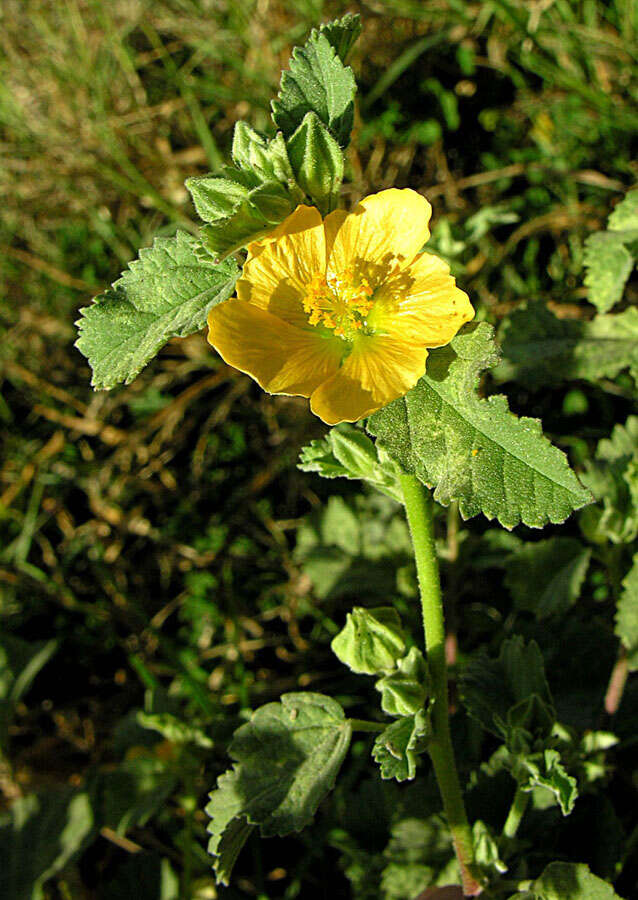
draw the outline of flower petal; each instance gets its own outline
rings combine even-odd
[[[361,271],[375,287],[387,277],[390,266],[402,268],[410,264],[430,236],[428,225],[431,213],[431,205],[423,196],[410,189],[392,189],[379,192],[363,199],[343,221],[338,229],[328,261],[328,272],[339,272],[351,266]],[[333,213],[326,218],[326,223],[337,214]]]
[[[336,337],[325,337],[316,329],[300,329],[278,318],[271,313],[240,299],[233,298],[211,309],[208,317],[209,331],[208,340],[228,364],[251,376],[268,393],[281,393],[308,397],[317,387],[337,371],[344,352],[344,342]]]
[[[307,324],[307,316],[303,309],[302,302],[306,286],[315,274],[325,272],[326,258],[324,230],[320,213],[314,207],[300,206],[270,234],[262,240],[251,243],[248,247],[248,257],[236,286],[238,298],[270,312],[291,324],[301,327]]]
[[[375,296],[375,305],[367,320],[369,327],[375,330],[432,348],[446,345],[464,324],[472,319],[475,313],[467,295],[457,287],[446,263],[432,254],[423,253],[418,255],[412,264],[382,285]]]
[[[311,410],[327,424],[333,425],[343,421],[356,421],[368,415],[408,392],[424,373],[427,351],[423,345],[400,337],[381,335],[362,335],[356,339],[352,351],[338,371],[314,391],[311,397]]]

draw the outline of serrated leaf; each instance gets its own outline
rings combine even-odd
[[[511,594],[517,608],[533,612],[539,620],[550,616],[563,614],[578,600],[592,553],[574,538],[555,537],[536,543],[528,543],[521,549],[508,557],[505,566],[505,583]]]
[[[615,632],[621,641],[627,653],[627,660],[630,671],[638,671],[638,553],[634,557],[632,567],[622,583],[623,589],[617,605]]]
[[[373,443],[362,430],[343,424],[331,429],[323,439],[313,441],[301,451],[298,468],[306,472],[314,472],[326,478],[344,477],[348,479],[362,480],[401,503],[403,496],[398,480],[397,467],[391,460],[381,460]]]
[[[562,380],[582,379],[597,383],[606,378],[614,378],[623,370],[629,367],[634,377],[638,374],[638,309],[630,308],[618,314],[597,316],[590,321],[559,319],[541,302],[519,306],[505,321],[501,334],[501,342],[504,359],[495,369],[493,375],[497,381],[516,380],[532,388],[553,385]]]
[[[621,202],[617,205],[609,217],[608,222],[608,229],[614,231],[621,231],[638,230],[638,188],[628,192]]]
[[[157,238],[151,248],[141,250],[139,259],[131,263],[129,269],[113,284],[113,288],[97,298],[91,306],[80,310],[82,317],[77,323],[80,334],[75,346],[87,357],[93,371],[92,386],[98,389],[109,389],[120,383],[129,384],[170,338],[186,336],[204,327],[209,310],[232,295],[239,270],[232,259],[218,265],[202,248],[200,242],[184,232],[178,232],[174,239]]]
[[[235,859],[249,832],[248,826],[259,825],[262,836],[280,835],[300,830],[310,822],[320,802],[333,786],[351,739],[351,727],[338,703],[328,697],[313,693],[294,693],[281,696],[280,702],[267,704],[256,711],[250,720],[236,731],[228,752],[235,761],[234,767],[219,778],[217,788],[211,793],[207,813],[211,818],[209,851],[218,858],[216,865],[218,882],[227,883]]]
[[[543,659],[538,646],[533,640],[526,645],[521,637],[515,637],[503,642],[498,659],[491,659],[481,651],[472,658],[462,673],[460,687],[463,701],[470,715],[479,721],[484,728],[500,737],[507,731],[508,720],[511,710],[521,710],[521,705],[535,696],[549,713],[553,713],[553,702],[545,675]],[[551,728],[551,720],[548,727],[542,726],[542,733],[547,734]]]
[[[336,141],[315,113],[311,111],[307,113],[302,122],[287,143],[287,150],[296,181],[301,188],[324,216],[335,208],[344,172],[344,162],[343,153]]]
[[[414,715],[400,718],[387,727],[375,740],[372,751],[373,758],[380,766],[381,778],[385,780],[394,779],[399,782],[414,779],[418,755],[426,749],[427,738],[431,732],[430,718],[424,709]]]
[[[331,648],[339,660],[355,673],[373,675],[394,668],[396,661],[405,653],[405,640],[399,616],[394,607],[382,607],[370,609],[355,607],[347,616],[345,626],[331,642]]]
[[[638,240],[638,231],[632,232],[608,231],[593,234],[586,240],[583,261],[587,271],[584,282],[589,292],[588,297],[601,313],[606,313],[622,298],[626,282],[634,266],[634,257],[626,245]]]
[[[611,885],[591,873],[587,865],[583,864],[563,862],[555,862],[548,865],[539,878],[532,883],[529,894],[537,900],[623,900],[615,892]],[[508,900],[520,900],[521,894],[516,894]]]
[[[520,758],[513,773],[524,791],[531,791],[538,787],[544,788],[552,793],[564,816],[569,815],[572,811],[578,795],[578,791],[576,779],[569,775],[562,764],[559,753],[552,749],[547,749],[540,753],[530,756]]]
[[[346,62],[350,50],[360,35],[362,27],[360,15],[358,14],[347,13],[342,18],[320,25],[319,32],[326,37],[344,63]],[[316,35],[316,30],[312,29],[311,36]]]
[[[564,521],[570,513],[591,501],[589,493],[581,485],[569,466],[565,455],[544,437],[539,419],[518,418],[509,411],[507,400],[502,394],[481,400],[476,391],[481,371],[494,365],[498,359],[491,326],[483,323],[464,329],[447,347],[431,352],[426,373],[408,394],[373,415],[368,421],[368,430],[377,437],[377,443],[408,472],[415,474],[426,485],[435,487],[434,498],[445,505],[457,499],[463,519],[482,513],[488,518],[496,518],[505,528],[512,528],[521,522],[533,527]]]
[[[278,98],[272,102],[272,113],[274,122],[287,139],[295,132],[308,112],[314,112],[328,128],[343,149],[349,143],[354,117],[354,100],[356,86],[352,70],[343,64],[326,34],[314,32],[304,46],[295,48],[289,63],[289,69],[282,73]]]
[[[204,748],[213,748],[213,742],[203,730],[192,724],[187,723],[168,713],[151,713],[137,712],[137,721],[142,727],[159,733],[168,741],[175,744],[192,744]]]

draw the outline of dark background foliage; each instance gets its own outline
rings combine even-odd
[[[8,898],[215,897],[205,843],[204,798],[225,766],[227,739],[249,710],[288,691],[309,688],[334,695],[358,716],[375,702],[368,684],[347,675],[327,646],[355,601],[395,602],[418,636],[413,568],[398,509],[372,499],[354,484],[326,483],[294,469],[299,447],[324,431],[300,400],[265,396],[249,379],[223,365],[200,336],[172,342],[130,387],[93,394],[85,360],[73,347],[76,310],[105,287],[153,236],[196,227],[183,180],[225,161],[236,119],[269,130],[269,104],[292,45],[303,41],[311,26],[349,10],[361,12],[365,29],[351,60],[359,81],[359,103],[343,203],[395,184],[423,191],[434,205],[433,248],[448,260],[483,317],[496,324],[524,300],[545,300],[562,319],[591,318],[582,266],[584,238],[604,227],[608,214],[637,176],[630,149],[635,129],[636,12],[631,0],[560,2],[421,0],[358,3],[264,0],[115,0],[5,0],[0,13],[0,267],[2,460],[0,470],[0,809],[19,808],[26,821],[5,818],[0,834]],[[590,566],[577,607],[550,624],[514,607],[503,577],[503,560],[516,546],[481,520],[462,524],[453,508],[440,516],[448,621],[458,645],[457,663],[482,646],[493,653],[512,630],[539,640],[562,720],[575,727],[613,730],[621,739],[611,768],[564,821],[557,809],[532,810],[526,832],[531,877],[551,858],[582,860],[630,897],[637,871],[635,745],[638,698],[631,680],[615,717],[602,704],[617,654],[612,608],[627,562],[616,546]],[[323,806],[315,827],[294,838],[249,841],[227,897],[380,896],[402,898],[418,861],[429,860],[434,878],[447,850],[401,831],[400,820],[437,813],[439,799],[424,766],[419,785],[384,785],[372,772],[368,741],[358,739],[332,801]],[[537,417],[578,468],[633,407],[632,381],[623,375],[607,383],[506,384],[513,410]],[[498,825],[507,812],[512,784],[499,791],[477,776],[468,801],[472,812]],[[466,774],[487,759],[492,745],[459,710],[454,726]],[[144,726],[138,711],[169,714],[159,731]],[[578,517],[543,534],[579,537]],[[537,541],[539,535],[522,527],[512,540]]]

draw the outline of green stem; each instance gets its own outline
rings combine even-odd
[[[433,500],[428,490],[412,475],[401,475],[400,480],[413,544],[420,591],[428,663],[432,679],[433,700],[432,715],[432,736],[428,746],[460,869],[464,896],[471,897],[481,894],[482,887],[473,873],[474,865],[472,836],[465,809],[451,741],[448,710],[447,667],[445,653],[445,633],[439,572],[434,539],[432,510]]]
[[[509,838],[515,837],[529,801],[530,794],[519,787],[517,789],[510,810],[503,828],[503,836]]]
[[[348,719],[353,731],[379,733],[385,730],[386,726],[384,724],[365,720],[355,719]]]

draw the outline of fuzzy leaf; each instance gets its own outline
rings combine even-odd
[[[520,758],[514,768],[514,773],[520,785],[524,791],[531,791],[538,787],[544,788],[553,794],[564,816],[569,815],[572,811],[578,795],[578,791],[576,779],[569,775],[563,767],[559,753],[552,749],[546,749],[541,753],[526,757]]]
[[[589,300],[596,306],[600,313],[606,313],[622,299],[625,284],[634,266],[634,257],[626,245],[638,241],[638,231],[609,231],[592,234],[585,242],[584,263],[587,271],[584,282],[589,290]]]
[[[498,659],[491,659],[481,652],[473,657],[463,672],[461,679],[461,690],[463,701],[471,716],[478,720],[485,729],[502,738],[515,717],[517,727],[521,726],[521,705],[536,697],[540,701],[541,707],[553,714],[553,702],[545,676],[543,659],[538,645],[533,641],[526,645],[521,637],[513,637],[502,644]],[[546,734],[551,728],[551,720],[546,725],[538,715],[531,723],[527,713],[525,726]]]
[[[336,205],[340,187],[344,173],[344,162],[343,153],[338,144],[314,112],[309,112],[287,143],[289,157],[297,183],[324,215],[330,212]]]
[[[218,264],[202,249],[200,242],[185,233],[179,231],[174,239],[157,238],[151,248],[140,250],[140,256],[116,282],[90,306],[80,310],[82,317],[78,322],[79,336],[75,346],[87,357],[93,371],[92,386],[98,389],[109,389],[120,383],[130,383],[171,337],[184,337],[204,327],[209,310],[232,294],[239,271],[233,260]]]
[[[445,505],[456,499],[463,517],[468,518],[481,512],[489,518],[496,518],[507,529],[521,523],[540,528],[548,522],[563,522],[572,511],[586,505],[591,499],[570,468],[565,455],[543,437],[540,420],[517,417],[509,411],[507,400],[502,394],[481,400],[476,391],[480,373],[499,360],[491,326],[482,323],[465,329],[446,347],[431,353],[426,373],[408,394],[373,415],[368,421],[368,430],[377,437],[377,444],[407,471],[413,473],[426,485],[435,487],[434,498]]]
[[[314,472],[325,478],[344,477],[348,479],[361,479],[383,493],[400,502],[403,498],[397,475],[396,466],[391,460],[381,460],[373,443],[364,432],[349,425],[343,424],[330,430],[323,439],[314,441],[302,449],[298,468],[307,472]]]
[[[634,378],[638,378],[638,309],[630,308],[618,314],[597,316],[591,321],[559,319],[541,302],[520,306],[505,320],[501,334],[503,360],[493,373],[497,381],[516,380],[532,388],[552,385],[561,380],[583,379],[596,383],[605,378],[613,378],[629,366]]]
[[[360,35],[362,27],[361,22],[361,17],[357,14],[348,13],[341,18],[321,25],[318,31],[325,36],[338,54],[342,62],[346,62],[350,50]],[[316,35],[316,30],[312,29],[311,36]]]
[[[381,778],[385,780],[395,779],[399,782],[414,779],[416,771],[417,756],[425,750],[427,739],[431,729],[429,716],[424,710],[420,710],[414,715],[400,718],[387,727],[376,739],[373,746],[372,754],[374,759],[380,766]]]
[[[555,862],[548,865],[539,878],[534,881],[529,890],[529,896],[535,900],[623,900],[614,891],[612,886],[591,873],[587,865],[564,862]],[[508,900],[521,900],[525,895],[515,894]]]
[[[354,100],[356,86],[352,70],[343,64],[329,38],[322,32],[314,32],[304,46],[295,48],[289,63],[289,69],[282,73],[278,98],[272,102],[272,113],[274,122],[287,139],[295,132],[308,112],[314,112],[328,128],[342,148],[349,143],[354,117]]]
[[[347,616],[346,625],[332,641],[331,648],[339,660],[355,673],[371,675],[393,669],[397,661],[405,651],[405,642],[399,615],[393,607],[383,607],[371,609],[356,607]]]
[[[516,608],[533,611],[538,619],[563,613],[578,600],[592,553],[577,540],[572,538],[555,537],[536,543],[528,543],[519,551],[508,557],[505,567],[506,571],[505,583],[512,595]]]
[[[282,696],[280,702],[267,704],[253,713],[251,720],[236,731],[229,749],[235,765],[218,779],[217,788],[211,793],[207,811],[211,818],[209,852],[217,857],[215,865],[218,882],[227,884],[233,864],[253,825],[259,825],[263,837],[281,835],[300,830],[310,822],[320,802],[332,788],[350,742],[351,727],[338,703],[328,697],[314,693],[290,693]]]
[[[630,671],[638,671],[638,553],[633,558],[633,564],[623,583],[623,591],[618,602],[615,633],[622,642],[627,652],[627,658]]]

